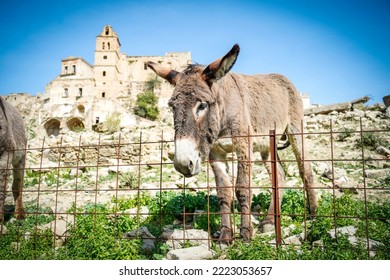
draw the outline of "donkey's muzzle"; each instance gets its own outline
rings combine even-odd
[[[193,141],[190,139],[184,138],[186,139],[180,139],[175,141],[175,148],[174,165],[175,169],[186,177],[191,177],[196,175],[200,172],[201,168],[201,158],[199,152],[196,147]]]

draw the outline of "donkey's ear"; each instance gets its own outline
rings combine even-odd
[[[162,66],[156,63],[148,61],[147,66],[151,68],[157,75],[163,78],[173,85],[176,85],[177,79],[179,72],[170,69]]]
[[[221,78],[230,71],[230,70],[233,66],[238,56],[240,49],[239,45],[235,44],[229,52],[223,57],[213,62],[207,66],[203,72],[203,76],[204,80],[210,84]]]

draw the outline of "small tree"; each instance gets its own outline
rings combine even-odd
[[[159,86],[160,86],[161,82],[156,75],[150,75],[148,79],[145,83],[145,91],[137,96],[136,105],[134,109],[134,113],[139,116],[152,120],[156,120],[159,115],[159,110],[157,105],[158,103],[158,98],[153,91]]]
[[[157,105],[158,101],[158,97],[151,91],[147,91],[143,93],[142,93],[137,96],[136,105],[134,109],[134,113],[139,116],[152,120],[156,120],[157,119],[159,114],[159,110]]]

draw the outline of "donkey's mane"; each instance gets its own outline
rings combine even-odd
[[[189,64],[186,69],[182,72],[182,75],[188,75],[195,74],[200,68],[204,68],[206,66],[201,64],[195,63],[193,64]]]

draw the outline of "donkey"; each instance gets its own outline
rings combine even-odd
[[[230,216],[233,198],[233,186],[227,171],[227,153],[232,152],[223,142],[232,135],[241,137],[232,137],[234,141],[230,147],[234,147],[238,159],[235,192],[240,206],[241,218],[240,234],[244,241],[249,241],[253,234],[253,229],[251,221],[251,204],[252,200],[251,181],[251,159],[254,151],[259,151],[262,159],[270,175],[271,170],[269,161],[270,153],[269,141],[264,137],[249,137],[253,135],[267,135],[270,129],[276,129],[276,133],[286,139],[292,147],[308,197],[310,214],[314,216],[317,208],[317,203],[313,186],[313,178],[311,164],[303,160],[302,145],[299,134],[303,115],[303,105],[300,95],[292,83],[284,76],[275,74],[251,76],[229,72],[237,59],[240,49],[237,43],[226,55],[210,64],[206,67],[201,65],[189,65],[182,73],[169,69],[153,62],[147,64],[154,72],[174,86],[173,94],[168,103],[173,112],[175,135],[174,142],[175,146],[174,163],[174,168],[186,177],[190,177],[199,173],[201,169],[201,161],[208,158],[215,176],[218,199],[222,221],[219,243],[231,243],[233,234],[231,225]],[[262,224],[263,228],[267,225],[269,229],[273,227],[274,208],[272,200],[267,215]],[[284,170],[278,161],[278,180],[280,189],[284,187]],[[277,203],[281,204],[281,192]]]
[[[12,190],[15,203],[15,215],[17,219],[21,219],[25,218],[25,213],[22,202],[22,189],[24,176],[26,139],[24,123],[22,117],[16,109],[9,104],[1,95],[0,98],[0,223],[4,222],[4,208],[9,174],[10,166],[12,163],[13,171],[13,179]]]

